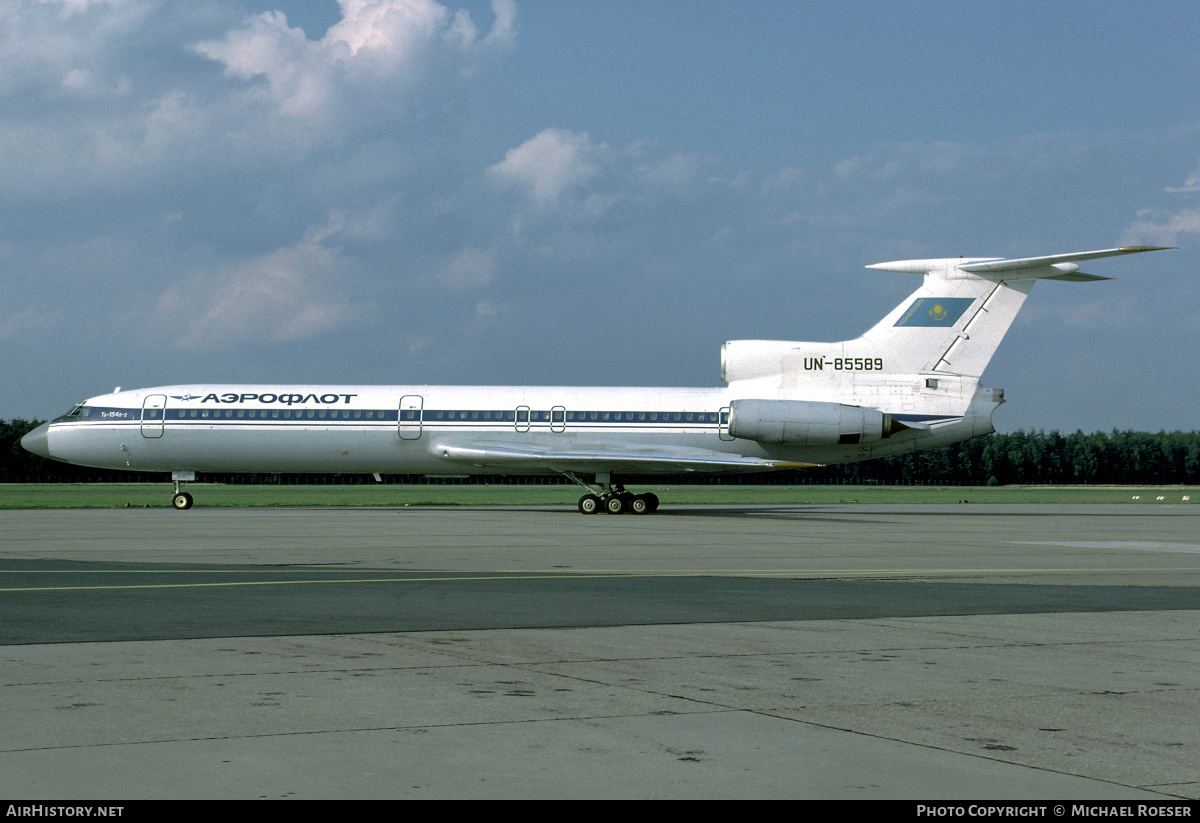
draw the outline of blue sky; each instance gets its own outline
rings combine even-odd
[[[1200,208],[1200,6],[1193,2],[1130,3],[478,2],[348,0],[323,2],[114,0],[9,0],[0,14],[0,417],[50,417],[82,398],[114,388],[207,381],[718,386],[718,349],[725,339],[841,340],[859,335],[919,284],[912,276],[865,270],[867,264],[910,257],[1038,255],[1143,243],[1179,246],[1181,250],[1093,263],[1086,270],[1118,279],[1100,284],[1039,283],[984,378],[1010,399],[995,417],[998,429],[1196,429]]]

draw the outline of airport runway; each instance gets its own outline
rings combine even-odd
[[[1200,798],[1200,507],[1187,505],[670,506],[651,517],[581,516],[567,508],[69,510],[0,512],[0,795],[51,799],[323,797],[752,797],[980,799]]]

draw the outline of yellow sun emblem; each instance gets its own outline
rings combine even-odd
[[[945,307],[939,303],[935,303],[933,307],[928,312],[929,316],[936,321],[941,321],[946,317],[947,311]]]

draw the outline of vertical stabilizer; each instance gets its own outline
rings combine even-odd
[[[904,373],[937,373],[979,378],[1016,316],[1033,285],[1033,280],[1006,281],[979,276],[959,270],[956,265],[968,263],[963,257],[944,260],[908,261],[880,264],[870,268],[889,268],[916,264],[925,267],[923,284],[876,325],[855,341],[846,341],[847,348],[888,354],[889,371]]]
[[[1115,249],[1027,258],[949,258],[896,261],[868,266],[873,269],[924,275],[922,285],[863,335],[853,340],[833,343],[771,341],[731,341],[722,349],[722,379],[745,390],[746,396],[791,398],[866,406],[929,417],[962,416],[976,394],[980,378],[1037,279],[1085,282],[1109,279],[1080,272],[1077,261],[1155,250],[1161,247],[1126,247]]]

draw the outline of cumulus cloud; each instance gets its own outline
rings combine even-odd
[[[1165,191],[1171,193],[1190,193],[1200,191],[1200,164],[1197,168],[1191,175],[1189,175],[1185,180],[1183,185],[1178,187],[1166,187]]]
[[[674,188],[684,188],[695,183],[698,178],[700,169],[706,160],[696,155],[675,153],[655,163],[646,163],[639,166],[636,171],[647,182],[653,185]]]
[[[5,3],[0,6],[0,96],[23,92],[43,93],[50,97],[76,98],[128,93],[131,87],[130,77],[115,59],[114,45],[144,26],[155,5],[154,0],[47,0],[34,3]]]
[[[0,157],[0,187],[9,193],[30,191],[39,196],[64,192],[77,193],[84,184],[114,180],[110,173],[114,162],[135,172],[146,164],[145,133],[153,122],[154,96],[163,92],[159,72],[140,74],[134,47],[150,26],[157,0],[111,0],[107,2],[47,2],[9,2],[0,4]]]
[[[608,151],[607,144],[596,144],[587,132],[576,133],[569,130],[548,128],[506,153],[505,158],[488,169],[488,173],[499,182],[526,191],[540,206],[554,205],[569,189],[581,186],[597,176],[601,169],[600,160]]]
[[[0,187],[37,196],[78,195],[82,188],[143,190],[149,183],[231,168],[259,170],[266,164],[293,163],[324,147],[355,142],[364,131],[394,122],[416,122],[466,76],[515,45],[514,0],[494,0],[491,30],[481,30],[465,10],[453,11],[435,0],[340,0],[342,18],[315,41],[275,10],[245,18],[231,3],[194,4],[144,0],[26,0],[0,3],[0,157]],[[196,55],[222,68],[211,72]]]
[[[1123,236],[1122,244],[1133,244],[1146,243],[1158,245],[1176,245],[1182,235],[1200,234],[1200,209],[1186,209],[1177,213],[1162,215],[1153,211],[1145,211],[1139,214],[1139,219],[1128,228]]]
[[[322,58],[319,45],[308,40],[302,29],[288,27],[285,14],[271,10],[251,19],[242,28],[229,32],[219,40],[203,42],[195,46],[195,52],[225,65],[226,76],[243,80],[250,80],[260,76],[265,78],[264,94],[285,114],[313,114],[328,104],[334,80],[332,68]]]
[[[433,0],[339,0],[343,17],[318,41],[309,40],[302,29],[289,27],[284,13],[272,10],[248,19],[240,28],[227,32],[223,37],[198,43],[194,51],[223,65],[227,76],[244,81],[264,81],[247,87],[246,94],[285,115],[309,117],[342,105],[351,91],[377,93],[371,108],[383,108],[437,70],[452,67],[453,74],[468,75],[474,72],[483,56],[512,47],[515,37],[515,6],[512,0],[493,0],[494,26],[483,38],[465,9],[453,13]]]
[[[312,230],[298,243],[243,262],[222,267],[218,272],[200,274],[173,286],[159,296],[146,325],[172,340],[177,349],[217,350],[248,342],[287,342],[319,336],[351,322],[370,308],[346,298],[342,290],[348,265],[338,249],[325,244],[329,237],[341,228],[336,219],[327,226]]]

